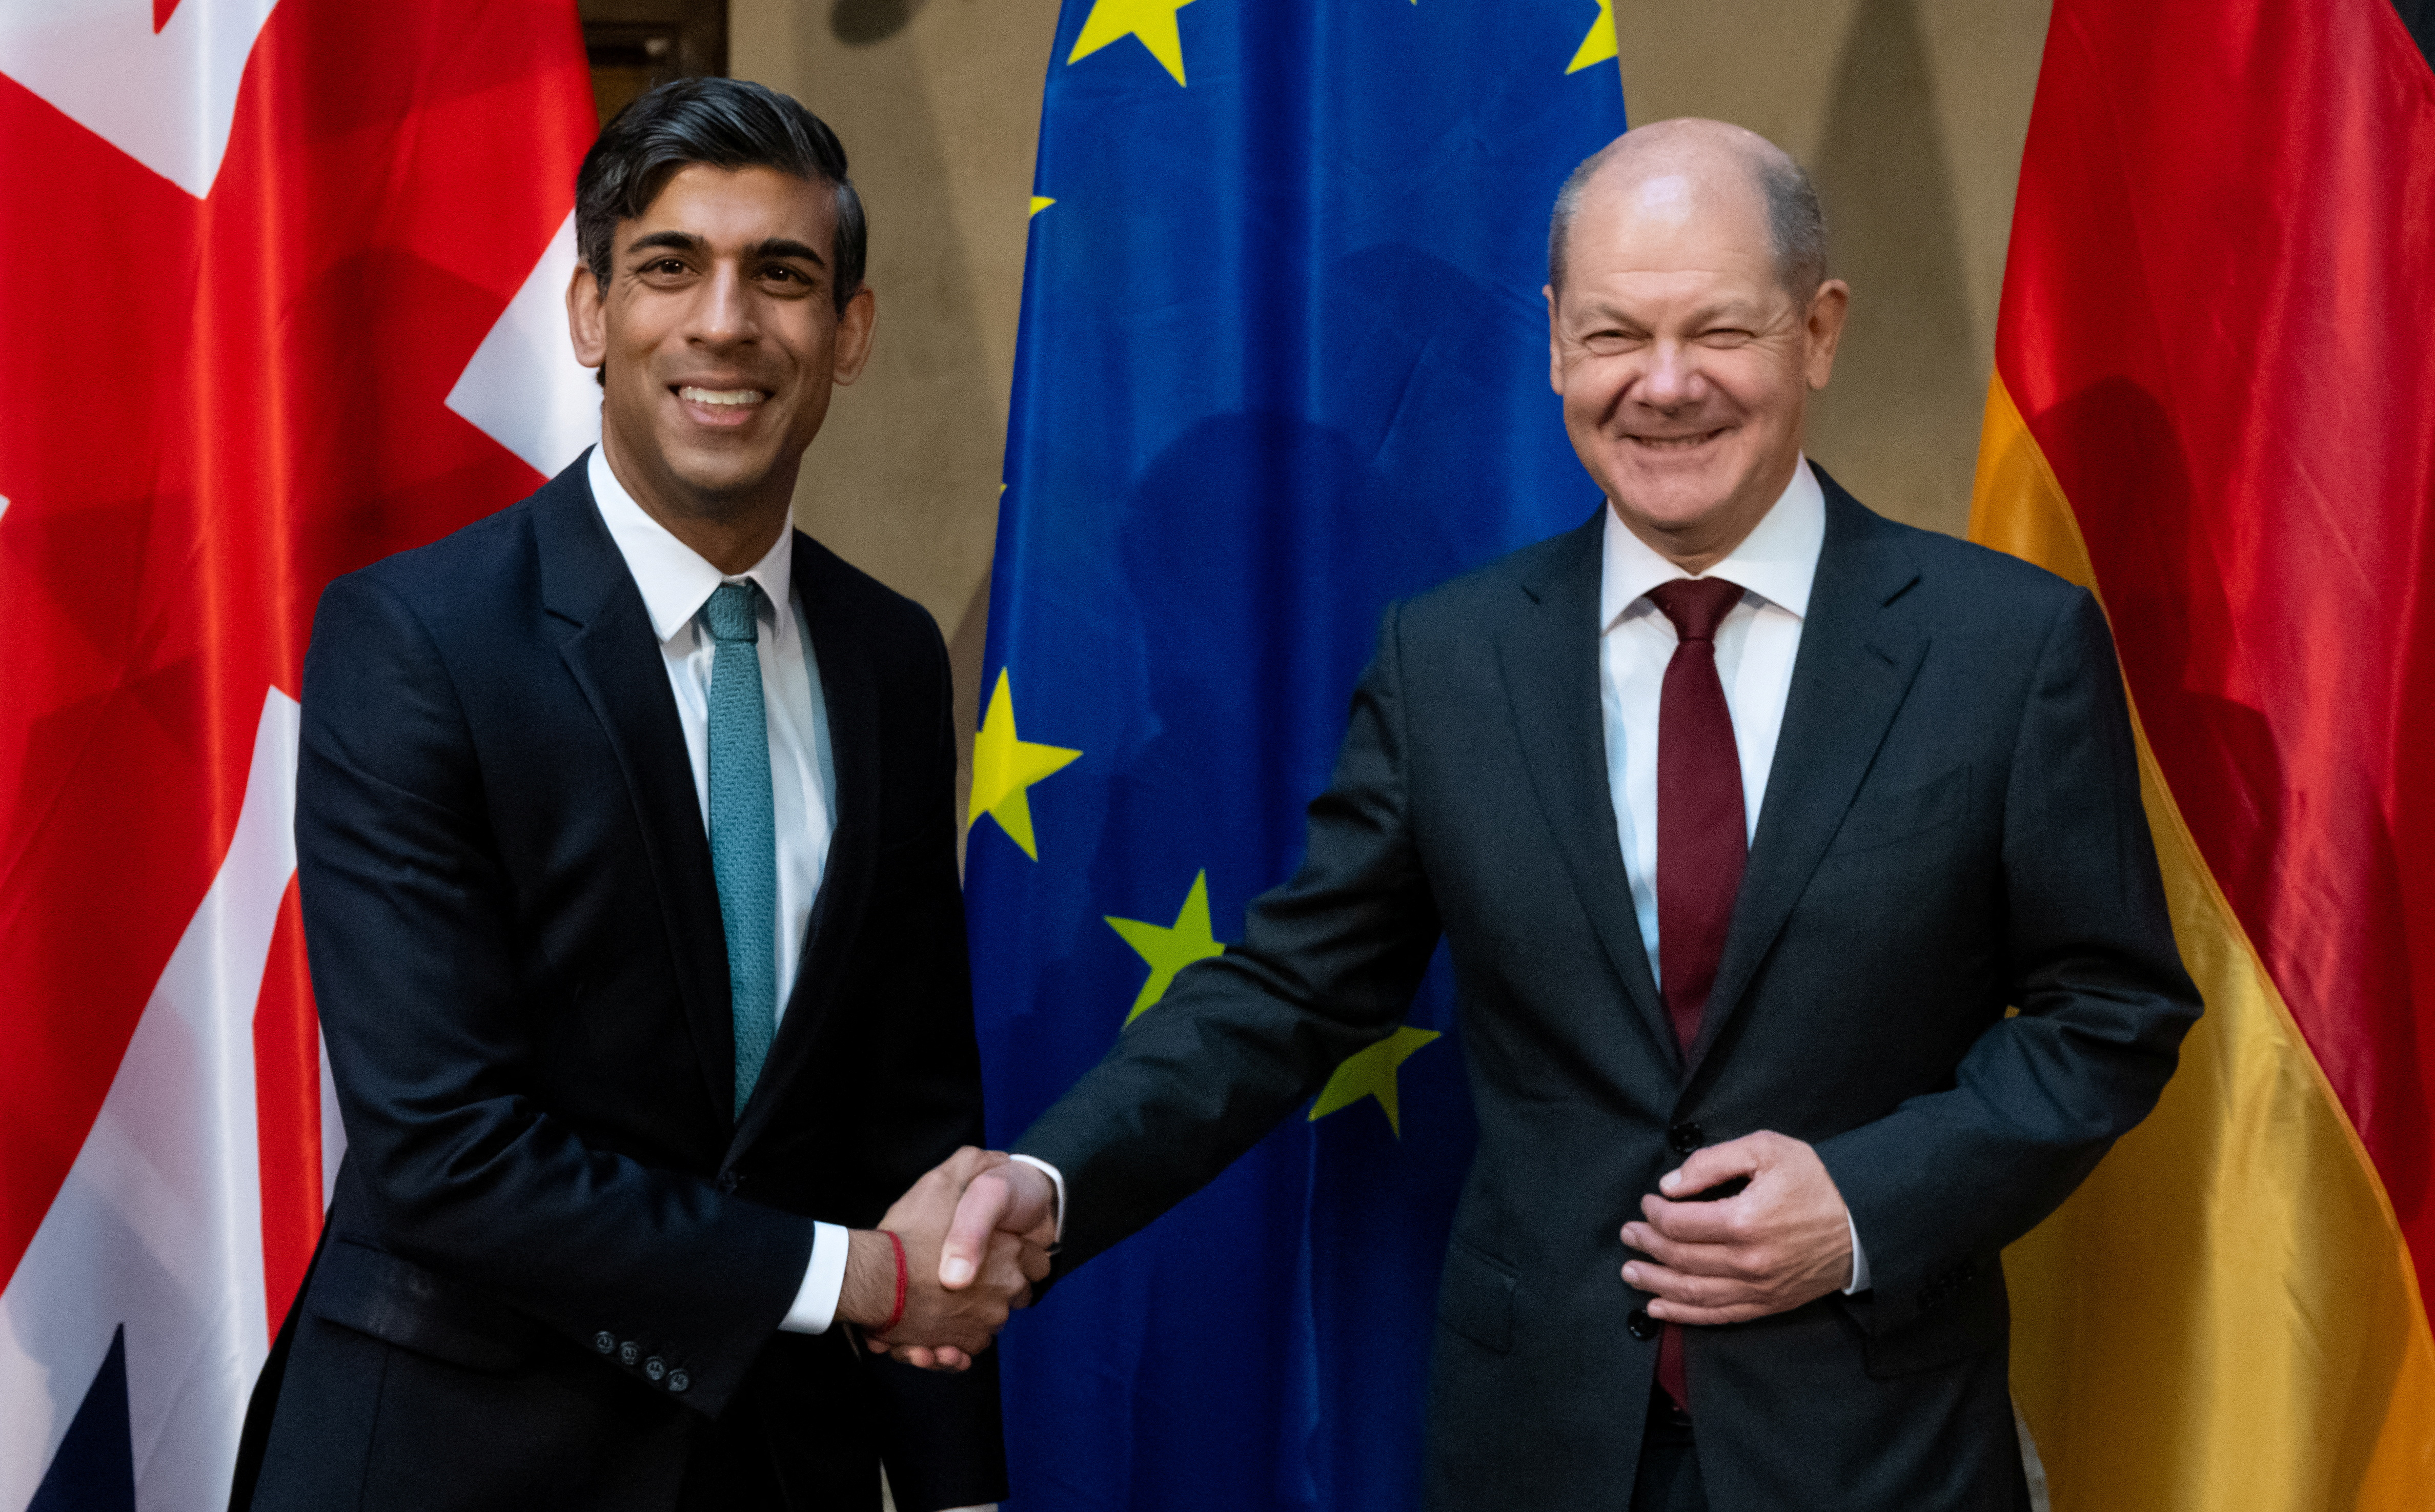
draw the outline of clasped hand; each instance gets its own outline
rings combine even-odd
[[[861,1327],[867,1349],[924,1368],[962,1371],[992,1341],[1014,1309],[1028,1305],[1031,1285],[1046,1277],[1054,1233],[1053,1200],[1019,1178],[1027,1174],[1046,1189],[1046,1177],[1001,1154],[966,1146],[922,1177],[884,1215],[879,1228],[853,1233],[838,1314]],[[905,1246],[905,1294],[901,1316],[887,1322],[895,1308],[896,1262],[889,1232]]]
[[[1643,1219],[1623,1226],[1622,1242],[1649,1259],[1627,1263],[1622,1279],[1652,1297],[1648,1312],[1663,1321],[1693,1325],[1741,1322],[1790,1310],[1847,1285],[1854,1264],[1844,1201],[1815,1150],[1801,1140],[1763,1131],[1699,1150],[1642,1201]],[[895,1259],[884,1232],[855,1232],[839,1314],[862,1325],[867,1348],[925,1369],[965,1370],[1048,1273],[1057,1227],[1054,1189],[1045,1174],[999,1153],[964,1146],[916,1183],[881,1221],[905,1243],[906,1292],[901,1317],[881,1329],[894,1306]],[[1739,1177],[1747,1185],[1730,1197],[1701,1201],[1698,1194]]]
[[[1784,1134],[1763,1131],[1698,1150],[1642,1201],[1643,1219],[1621,1228],[1623,1244],[1651,1258],[1623,1266],[1625,1282],[1652,1295],[1648,1313],[1664,1321],[1685,1324],[1732,1324],[1787,1311],[1849,1285],[1853,1268],[1851,1234],[1845,1203],[1812,1146]],[[1747,1187],[1732,1196],[1702,1202],[1696,1194],[1738,1177],[1747,1177]]]

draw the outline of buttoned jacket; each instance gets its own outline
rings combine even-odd
[[[321,599],[304,671],[297,826],[302,901],[315,990],[349,1143],[321,1249],[250,1415],[237,1502],[266,1508],[670,1508],[703,1454],[768,1455],[797,1506],[876,1507],[884,1455],[902,1507],[984,1503],[1004,1492],[993,1360],[966,1377],[929,1376],[860,1352],[838,1328],[815,1337],[777,1332],[804,1278],[815,1218],[866,1228],[929,1166],[982,1132],[957,867],[950,681],[944,648],[927,614],[797,533],[792,572],[827,703],[837,781],[837,825],[792,995],[751,1101],[734,1112],[729,969],[710,852],[659,642],[578,464],[527,500],[441,541],[336,581]]]
[[[1307,856],[1295,877],[1249,909],[1243,942],[1193,968],[1017,1145],[1062,1171],[1069,1203],[1061,1272],[1088,1260],[1210,1178],[1321,1085],[1338,1061],[1396,1027],[1441,936],[1449,945],[1479,1142],[1456,1213],[1438,1301],[1425,1484],[1436,1512],[1511,1506],[1611,1512],[1629,1502],[1658,1349],[1618,1233],[1661,1175],[1695,1147],[1768,1128],[1814,1144],[1868,1245],[1874,1287],[1748,1323],[1685,1331],[1699,1458],[1714,1512],[1997,1508],[2027,1505],[2005,1376],[2009,1316],[1998,1253],[2057,1205],[2157,1098],[2200,1004],[2176,954],[2139,792],[2132,731],[2105,622],[2090,594],[2021,561],[1875,517],[1825,476],[1827,527],[1772,768],[1702,1030],[1686,1056],[1675,1042],[1635,921],[1609,793],[1598,688],[1598,521],[1390,609],[1329,787],[1309,808]]]

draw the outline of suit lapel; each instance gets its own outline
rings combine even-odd
[[[1691,1064],[1696,1068],[1734,1013],[1843,818],[1917,673],[1928,640],[1893,605],[1918,578],[1918,570],[1893,529],[1865,509],[1820,469],[1818,474],[1826,495],[1826,530],[1758,828]]]
[[[793,535],[792,590],[806,621],[825,710],[836,786],[836,824],[800,957],[796,981],[761,1078],[738,1125],[731,1160],[765,1127],[785,1092],[803,1073],[834,1005],[846,956],[859,929],[876,862],[879,820],[879,696],[859,624],[840,608],[840,595],[827,589],[832,574],[825,552],[799,532]]]
[[[533,507],[545,609],[557,623],[560,652],[613,747],[638,819],[667,926],[674,968],[704,1091],[723,1122],[733,1113],[734,1041],[724,935],[712,864],[682,732],[659,645],[638,590],[597,511],[579,461],[535,496]]]
[[[1524,585],[1533,603],[1510,628],[1498,645],[1500,667],[1535,795],[1604,951],[1655,1041],[1669,1055],[1678,1054],[1639,932],[1614,816],[1602,728],[1597,616],[1602,558],[1602,514],[1564,538],[1541,576]]]

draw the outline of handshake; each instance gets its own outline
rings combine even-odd
[[[1047,1276],[1059,1225],[1054,1185],[1044,1172],[1000,1153],[965,1146],[924,1176],[887,1211],[877,1229],[852,1231],[837,1316],[855,1325],[869,1349],[923,1368],[961,1371],[992,1342],[1013,1310],[1029,1304],[1032,1285]]]

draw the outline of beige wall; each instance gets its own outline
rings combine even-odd
[[[731,0],[731,71],[794,93],[840,130],[873,220],[871,281],[879,297],[878,336],[870,369],[839,401],[805,468],[796,507],[804,528],[931,609],[952,645],[967,734],[976,710],[1036,127],[1057,9],[1056,0]],[[1868,502],[1912,523],[1958,532],[1963,526],[2019,156],[2046,20],[2047,0],[1615,0],[1627,106],[1634,123],[1691,112],[1739,121],[1775,139],[1813,169],[1828,213],[1836,271],[1855,285],[1854,316],[1836,378],[1813,426],[1812,452]]]
[[[808,455],[795,501],[799,524],[832,548],[927,607],[950,641],[965,747],[975,721],[1036,134],[1057,0],[731,0],[730,72],[794,94],[839,131],[873,228],[868,279],[878,299],[873,355],[859,383],[838,396],[823,433]]]
[[[1828,219],[1832,270],[1854,285],[1853,314],[1834,380],[1811,425],[1810,453],[1866,502],[1904,521],[1959,534],[1964,527],[2018,167],[2050,0],[1617,0],[1615,11],[1629,119],[1635,124],[1691,113],[1732,119],[1775,140],[1813,172]]]

